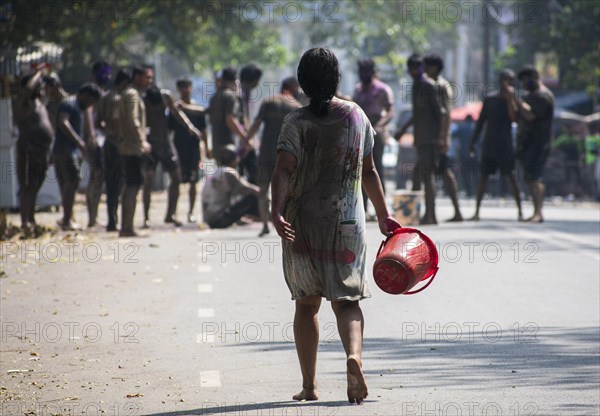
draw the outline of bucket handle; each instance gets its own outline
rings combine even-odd
[[[391,231],[387,236],[385,240],[382,241],[377,253],[376,257],[379,257],[379,255],[381,251],[384,247],[387,242],[396,234],[400,232],[404,232],[404,227],[400,226]]]
[[[395,235],[399,233],[408,232],[415,232],[421,236],[422,238],[427,236],[425,236],[420,230],[414,228],[398,227],[390,232],[389,235],[387,235],[386,239],[382,241],[377,253],[376,257],[379,257],[379,255],[381,251],[387,242]]]
[[[420,288],[416,290],[404,293],[404,295],[411,295],[416,294],[426,289],[433,281],[439,269],[440,268],[436,266],[434,272],[428,280],[428,281],[425,285]]]

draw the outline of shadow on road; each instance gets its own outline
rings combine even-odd
[[[289,414],[300,415],[304,414],[302,409],[306,408],[306,415],[334,415],[340,407],[349,406],[357,406],[346,402],[335,401],[323,402],[307,402],[285,401],[275,402],[253,403],[219,406],[219,403],[208,403],[202,408],[183,411],[149,414],[145,416],[185,416],[200,415],[223,414],[231,413],[236,415],[257,414],[263,414],[263,410],[269,411],[264,413],[269,415],[274,414],[280,414],[284,415]],[[278,409],[278,412],[271,412]]]
[[[568,328],[539,328],[533,324],[529,326],[506,328],[490,325],[485,333],[480,330],[453,332],[454,326],[446,325],[436,329],[407,328],[405,338],[366,338],[364,342],[365,362],[365,373],[374,376],[397,374],[404,379],[409,378],[413,387],[434,387],[447,386],[486,390],[492,385],[513,387],[553,387],[569,390],[590,390],[597,391],[600,384],[600,327]],[[251,348],[261,352],[295,349],[294,342],[255,342],[239,344],[227,344],[232,347]],[[344,360],[342,344],[338,341],[319,343],[319,352],[339,352],[339,360]],[[409,335],[417,331],[416,335]]]

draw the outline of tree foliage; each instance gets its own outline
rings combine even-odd
[[[276,30],[265,30],[256,19],[249,19],[239,15],[249,3],[248,10],[256,10],[262,3],[240,1],[232,2],[197,0],[157,0],[153,1],[135,0],[12,0],[2,3],[2,18],[0,22],[1,46],[23,46],[35,41],[55,42],[64,48],[65,67],[76,73],[88,67],[93,60],[102,59],[119,64],[142,63],[147,55],[156,51],[167,51],[181,59],[183,63],[197,71],[258,60],[264,64],[279,66],[285,62],[287,52],[278,43],[279,36]]]
[[[384,0],[352,1],[326,1],[312,2],[314,7],[320,7],[321,14],[309,24],[309,32],[313,44],[326,43],[335,45],[356,59],[368,56],[373,57],[378,63],[391,65],[402,74],[406,51],[424,52],[434,49],[442,50],[444,39],[451,40],[453,36],[453,22],[434,15],[425,16],[417,11],[426,3],[402,0],[388,1]]]
[[[516,40],[514,47],[506,58],[516,66],[532,62],[535,52],[553,52],[557,55],[561,86],[568,89],[585,89],[591,92],[598,91],[600,58],[600,2],[592,0],[554,0],[534,2],[522,0],[514,1],[514,7],[520,6],[521,14],[516,17],[508,29]]]

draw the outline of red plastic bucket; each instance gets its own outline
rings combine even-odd
[[[376,284],[384,291],[391,294],[415,294],[425,289],[431,284],[438,270],[438,252],[432,240],[420,231],[413,228],[397,228],[380,246],[373,268],[373,273]],[[410,291],[417,283],[429,279],[426,285],[414,291]]]

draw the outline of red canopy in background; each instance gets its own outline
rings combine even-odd
[[[472,115],[473,120],[477,120],[481,111],[483,103],[480,101],[476,102],[468,103],[465,105],[460,107],[456,107],[451,110],[451,121],[457,122],[464,121],[467,115]]]

